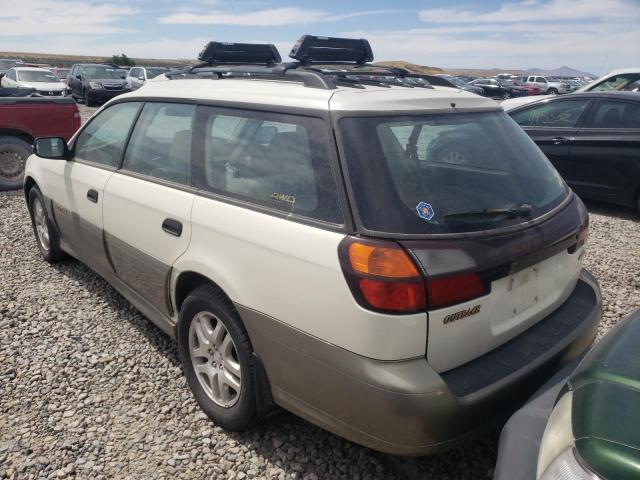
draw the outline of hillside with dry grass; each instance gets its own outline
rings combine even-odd
[[[5,58],[20,59],[27,63],[42,64],[53,66],[69,66],[76,63],[101,63],[110,61],[110,57],[98,56],[69,55],[59,54],[29,53],[21,52],[0,52],[0,58]],[[195,60],[185,59],[163,59],[141,58],[133,58],[136,65],[173,66],[178,66],[196,62]]]
[[[446,73],[443,69],[437,67],[423,66],[417,65],[409,62],[403,61],[383,61],[374,63],[374,65],[381,66],[389,67],[400,68],[404,69],[412,73],[418,73],[422,74],[429,75],[441,74]]]

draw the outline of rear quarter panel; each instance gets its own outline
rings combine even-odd
[[[192,240],[187,252],[178,259],[174,267],[178,272],[193,271],[207,277],[219,285],[234,302],[258,311],[325,341],[363,356],[383,360],[396,360],[423,356],[426,350],[427,318],[426,313],[407,315],[384,315],[365,310],[356,303],[345,280],[338,259],[338,244],[344,238],[343,234],[273,216],[205,197],[196,196],[192,213]]]

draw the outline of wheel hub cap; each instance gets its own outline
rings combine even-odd
[[[0,176],[8,179],[12,179],[19,176],[23,173],[26,158],[22,155],[12,150],[0,150]]]
[[[200,312],[192,320],[189,331],[189,349],[191,361],[196,375],[200,384],[209,398],[222,407],[229,408],[236,404],[239,398],[241,390],[241,370],[235,345],[229,333],[221,321],[213,314],[209,312]]]

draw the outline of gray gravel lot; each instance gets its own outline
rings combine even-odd
[[[255,478],[299,479],[491,479],[496,456],[498,431],[492,431],[470,445],[445,454],[417,459],[402,459],[382,455],[333,436],[285,412],[273,416],[259,426],[241,434],[225,432],[206,418],[199,410],[185,382],[174,344],[91,270],[74,260],[51,266],[40,259],[21,192],[0,193],[0,478],[213,478],[232,479]],[[590,202],[591,230],[586,265],[601,282],[606,310],[600,330],[602,334],[629,312],[640,307],[640,216],[631,211]]]

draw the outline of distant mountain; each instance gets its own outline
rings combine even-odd
[[[384,61],[380,62],[377,62],[373,65],[382,66],[400,68],[406,69],[410,72],[415,73],[420,73],[429,75],[440,74],[445,73],[442,69],[437,67],[423,66],[417,65],[409,62],[403,61]]]
[[[537,68],[533,68],[527,69],[527,73],[528,72],[535,75],[550,76],[575,77],[596,77],[596,75],[590,73],[577,70],[567,66],[562,66],[555,69],[548,70]]]

